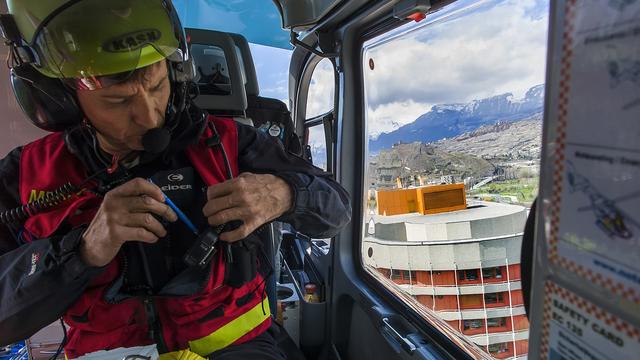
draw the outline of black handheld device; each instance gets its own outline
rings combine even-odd
[[[220,232],[221,233],[225,225],[221,225],[216,227],[208,227],[198,235],[198,237],[194,244],[188,249],[183,258],[185,263],[190,266],[203,266],[212,258],[216,251],[216,245],[218,241]]]

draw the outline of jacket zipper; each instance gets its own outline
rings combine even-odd
[[[159,353],[164,353],[168,351],[166,345],[162,332],[162,327],[156,311],[156,308],[152,296],[148,296],[142,298],[142,299],[147,317],[148,327],[148,337],[156,343],[157,347]]]
[[[152,295],[148,295],[146,296],[137,296],[141,301],[144,307],[147,320],[148,330],[147,334],[148,338],[156,343],[158,352],[163,353],[169,352],[162,333],[162,328],[161,324]],[[123,261],[122,265],[121,276],[126,276],[126,272],[128,271],[128,261],[126,256],[123,256]],[[212,276],[212,270],[209,270],[208,276],[199,289],[197,293],[201,292],[209,281],[209,277]],[[108,301],[108,303],[115,304],[121,303],[125,299],[118,301]],[[171,298],[174,296],[162,296],[161,297]],[[222,284],[213,289],[215,290],[222,286]]]
[[[167,352],[166,343],[163,338],[160,321],[158,317],[155,305],[152,296],[148,295],[143,297],[138,297],[142,302],[144,307],[148,325],[148,337],[156,343],[159,352],[162,353]],[[128,269],[128,261],[126,256],[123,256],[123,264],[121,274],[125,276]],[[118,301],[109,301],[109,303],[114,304],[120,303],[125,300]]]

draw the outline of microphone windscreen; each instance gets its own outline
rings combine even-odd
[[[156,154],[160,153],[166,149],[170,142],[171,137],[169,131],[165,128],[155,128],[151,129],[145,133],[142,139],[142,144],[145,151]]]

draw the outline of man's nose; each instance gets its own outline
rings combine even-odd
[[[155,128],[159,126],[160,118],[158,111],[155,107],[155,103],[149,93],[143,91],[136,98],[132,105],[131,112],[131,118],[133,122],[147,129]]]

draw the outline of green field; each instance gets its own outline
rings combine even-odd
[[[538,178],[521,178],[523,179],[510,180],[498,182],[492,182],[483,186],[480,188],[470,192],[470,195],[481,194],[496,194],[506,196],[517,196],[518,202],[526,205],[530,205],[538,194]]]

